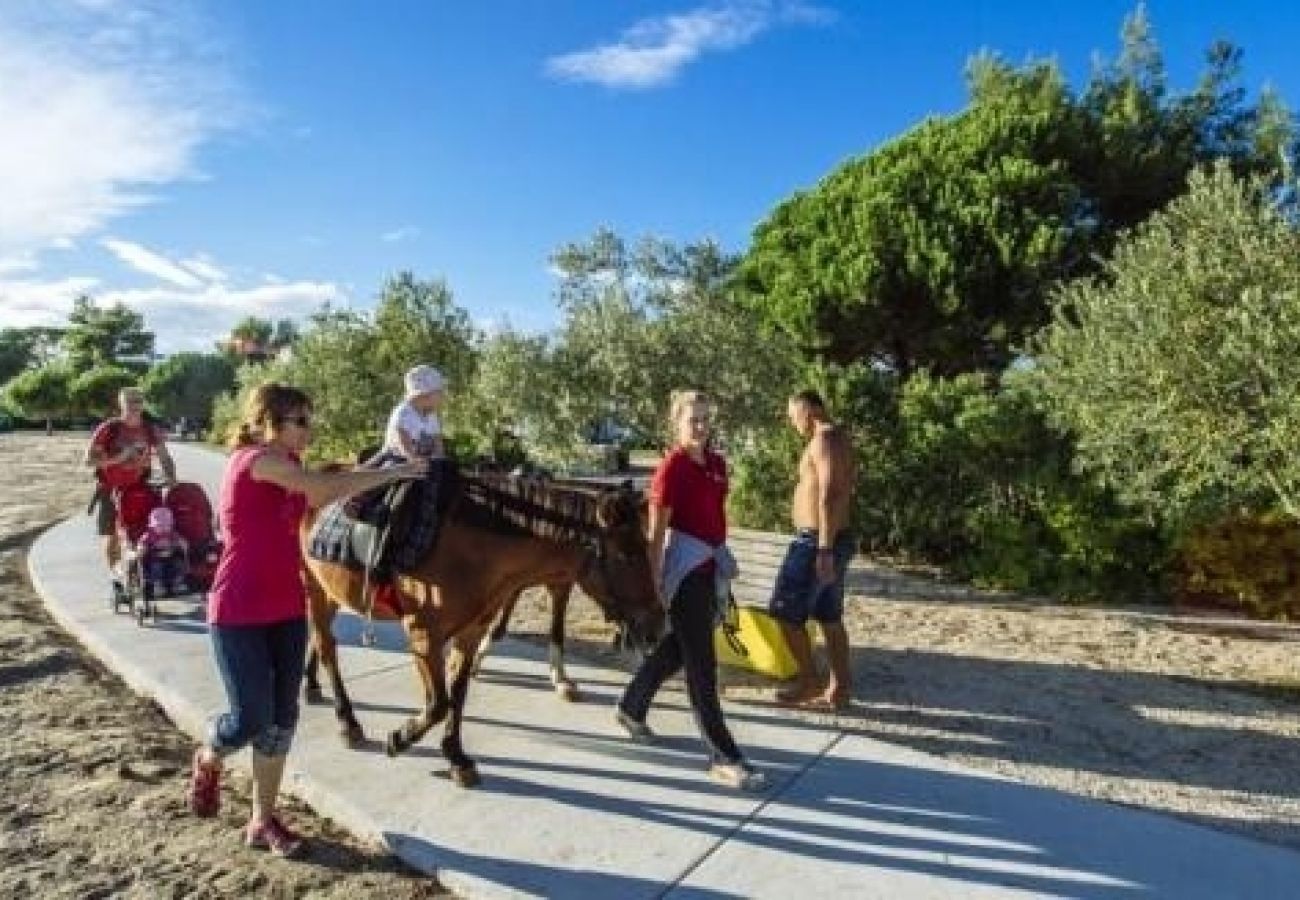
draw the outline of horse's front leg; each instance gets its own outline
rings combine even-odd
[[[460,736],[466,698],[471,677],[472,655],[481,637],[481,630],[472,628],[456,636],[448,663],[451,672],[450,699],[451,707],[441,745],[443,753],[450,766],[450,776],[454,783],[462,787],[474,787],[481,781],[475,763],[464,751]]]
[[[319,702],[322,698],[317,673],[317,663],[323,664],[330,680],[336,718],[345,744],[354,747],[364,742],[364,733],[355,715],[350,699],[343,682],[337,655],[337,642],[332,633],[332,624],[338,608],[324,593],[322,589],[309,580],[308,589],[311,645],[306,664],[304,693],[308,702]]]
[[[407,633],[409,646],[423,687],[424,704],[419,713],[407,719],[400,728],[391,732],[387,738],[386,751],[389,756],[396,756],[423,738],[430,728],[446,716],[450,703],[441,656],[443,639],[426,604],[419,613],[404,617],[403,624]]]
[[[567,610],[573,587],[573,583],[558,583],[545,586],[550,598],[550,610],[551,616],[548,649],[548,657],[550,676],[554,689],[562,699],[572,702],[580,699],[580,691],[575,683],[568,678],[564,667],[565,649],[565,626]]]

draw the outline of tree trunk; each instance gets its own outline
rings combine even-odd
[[[46,436],[52,436],[53,432],[52,417],[46,416]]]

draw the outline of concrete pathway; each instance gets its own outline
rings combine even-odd
[[[808,898],[1159,897],[1214,900],[1300,897],[1300,854],[1166,818],[1099,803],[975,772],[927,755],[827,728],[810,727],[767,710],[731,704],[727,714],[740,742],[776,783],[762,796],[739,795],[709,783],[688,707],[680,689],[664,690],[650,720],[663,739],[649,748],[624,741],[610,722],[611,707],[625,677],[616,671],[573,663],[568,669],[584,688],[586,703],[564,704],[551,691],[541,648],[507,640],[471,689],[463,741],[484,775],[481,787],[467,791],[451,785],[437,745],[440,729],[399,760],[384,756],[381,738],[418,706],[418,685],[398,628],[382,628],[375,648],[359,647],[357,620],[346,616],[338,622],[343,670],[370,742],[358,751],[341,746],[330,706],[307,707],[286,780],[288,789],[353,831],[379,839],[411,865],[438,876],[453,891],[476,897],[635,898]],[[34,581],[57,619],[138,691],[156,699],[180,727],[197,737],[205,718],[224,703],[197,602],[163,601],[161,622],[143,629],[105,603],[105,577],[88,518],[77,516],[43,535],[29,555]],[[181,444],[174,449],[183,476],[201,481],[215,499],[223,456]]]

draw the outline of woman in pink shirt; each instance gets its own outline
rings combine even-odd
[[[310,436],[310,398],[299,389],[271,383],[256,389],[231,443],[234,449],[221,487],[219,518],[225,544],[209,596],[208,619],[214,654],[229,700],[229,710],[210,721],[207,740],[195,752],[189,794],[190,808],[199,816],[215,816],[219,808],[222,758],[252,744],[253,807],[244,842],[286,856],[300,852],[303,842],[276,816],[276,799],[296,723],[307,641],[306,607],[299,528],[307,506],[319,507],[352,494],[406,478],[420,477],[428,470],[426,461],[415,461],[378,470],[314,473],[300,464]]]

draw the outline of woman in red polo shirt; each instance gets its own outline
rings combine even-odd
[[[729,485],[725,459],[710,448],[710,407],[702,391],[674,392],[669,413],[677,444],[660,463],[651,482],[649,512],[651,568],[669,612],[670,627],[630,682],[616,708],[615,720],[633,740],[648,742],[655,736],[645,722],[653,697],[665,680],[684,667],[688,695],[699,729],[711,755],[710,778],[743,790],[762,790],[767,779],[745,761],[725,723],[718,694],[713,636],[719,605],[719,566],[734,569],[735,561],[726,547],[725,501]]]

